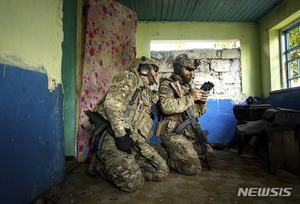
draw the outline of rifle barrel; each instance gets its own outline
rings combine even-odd
[[[160,170],[160,166],[153,161],[142,154],[141,149],[138,145],[139,144],[133,144],[135,145],[131,145],[131,147],[135,152],[139,154],[139,156],[140,156],[146,161],[149,163],[151,163],[149,164],[157,170],[157,171]]]

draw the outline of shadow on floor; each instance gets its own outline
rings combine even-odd
[[[97,204],[102,203],[107,204],[112,203],[125,204],[129,203],[140,204],[163,203],[161,204],[204,203],[300,203],[300,177],[293,174],[289,171],[278,169],[276,175],[269,174],[267,159],[263,157],[259,157],[252,155],[239,156],[236,150],[228,148],[221,150],[216,150],[217,158],[214,169],[210,171],[203,169],[201,174],[193,176],[186,176],[171,170],[169,176],[164,180],[160,182],[151,182],[147,181],[141,190],[133,193],[122,192],[100,177],[90,178],[86,173],[86,169],[89,163],[80,163],[73,168],[70,172],[66,174],[66,178],[63,183],[55,187],[34,202],[36,204]],[[254,196],[237,196],[239,188],[253,188],[252,192]],[[273,195],[277,192],[277,196],[257,196],[258,188],[270,188],[270,194]],[[285,191],[289,191],[291,196],[283,196]],[[290,188],[286,190],[282,188]]]

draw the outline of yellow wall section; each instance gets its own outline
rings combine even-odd
[[[241,43],[241,53],[242,75],[242,93],[246,95],[257,96],[261,96],[261,85],[260,66],[259,43],[259,36],[258,25],[253,24],[231,23],[213,23],[191,22],[164,22],[160,23],[150,22],[138,22],[137,29],[137,57],[144,55],[150,57],[150,41],[153,40],[222,40],[239,39]]]
[[[55,78],[58,83],[61,83],[61,65],[62,51],[61,44],[63,40],[62,13],[62,0],[48,1],[50,0],[28,0],[24,1],[16,0],[0,0],[0,52],[0,63],[17,66],[21,68],[47,73],[49,77]]]
[[[290,25],[297,20],[300,20],[300,4],[299,0],[288,0],[285,2],[272,12],[264,19],[259,23],[260,37],[260,41],[261,65],[262,69],[261,73],[263,80],[262,82],[263,96],[267,97],[270,91],[278,90],[282,88],[281,56],[280,46],[281,44],[280,40],[281,36],[281,30],[285,28]]]

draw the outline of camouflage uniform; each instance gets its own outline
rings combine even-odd
[[[132,154],[117,149],[114,136],[107,134],[99,151],[95,151],[91,159],[91,164],[89,170],[90,173],[96,173],[108,180],[117,187],[124,191],[131,192],[135,191],[143,186],[144,180],[159,181],[168,175],[169,169],[164,159],[146,142],[152,137],[153,133],[151,129],[153,122],[150,116],[151,108],[152,104],[157,102],[158,97],[152,91],[144,79],[140,77],[137,68],[141,60],[137,59],[130,65],[129,70],[114,77],[112,84],[104,98],[98,102],[92,111],[97,111],[105,118],[109,121],[116,137],[123,137],[126,133],[125,128],[130,129],[132,134],[129,136],[140,145],[142,154],[148,158],[154,156],[153,161],[160,166],[160,170],[156,171],[153,167],[142,158],[138,156],[136,152],[132,151]],[[137,88],[142,88],[132,106],[129,105]],[[127,108],[131,109],[128,117],[123,117]],[[155,63],[148,59],[144,63]]]
[[[162,155],[166,160],[169,167],[187,175],[193,175],[201,172],[201,164],[204,165],[201,147],[196,139],[192,129],[190,125],[180,134],[175,133],[174,131],[183,121],[182,114],[187,108],[192,107],[196,118],[200,118],[206,111],[207,103],[195,103],[193,97],[190,95],[191,91],[191,86],[183,82],[180,76],[176,74],[172,74],[171,78],[162,78],[160,81],[158,109],[159,107],[161,114],[165,115],[166,128],[161,133],[161,138],[163,146],[166,148],[167,152],[162,153]],[[181,86],[183,96],[179,99],[169,84],[174,81],[179,81]],[[213,158],[215,154],[209,144],[207,146],[207,155],[209,159]]]

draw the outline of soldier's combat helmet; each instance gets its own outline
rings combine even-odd
[[[200,60],[199,59],[195,59],[191,57],[189,57],[185,54],[179,54],[175,59],[173,63],[174,73],[180,75],[181,73],[181,67],[187,67],[192,69],[196,69],[200,64]]]
[[[132,62],[129,68],[129,71],[133,71],[133,72],[137,71],[140,75],[147,76],[149,81],[150,86],[151,85],[155,83],[157,83],[156,82],[150,71],[150,64],[157,73],[159,69],[159,67],[154,60],[151,59],[144,56],[136,59]]]

